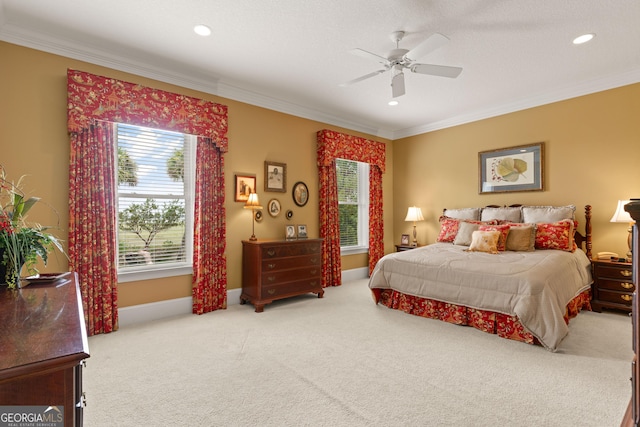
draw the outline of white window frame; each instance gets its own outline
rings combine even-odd
[[[185,134],[185,147],[184,151],[185,165],[184,174],[185,226],[185,261],[172,263],[165,266],[151,268],[147,265],[143,265],[124,269],[118,268],[118,283],[162,278],[193,274],[193,242],[195,195],[195,179],[197,136]],[[114,124],[115,163],[116,169],[115,176],[117,180],[118,151],[117,124]],[[164,197],[156,194],[148,195],[140,193],[139,197],[152,197],[156,199],[175,199],[175,195]],[[119,240],[117,236],[116,243],[116,260],[119,260]],[[119,189],[116,181],[115,188]],[[116,227],[117,234],[120,227]],[[116,200],[117,206],[120,201]],[[116,222],[118,221],[116,214]]]
[[[358,245],[346,246],[341,246],[341,255],[351,255],[369,252],[369,174],[370,164],[363,162],[356,162],[358,165],[358,208]]]

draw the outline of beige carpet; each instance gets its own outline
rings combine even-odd
[[[625,314],[583,312],[570,323],[570,333],[556,354],[539,347],[503,339],[472,329],[414,316],[374,305],[365,279],[327,289],[322,300],[311,294],[267,305],[263,314],[254,313],[252,305],[233,305],[228,309],[200,316],[188,315],[124,328],[115,333],[90,337],[89,342],[91,356],[84,372],[84,388],[86,392],[85,425],[90,427],[137,426],[565,426],[618,426],[630,397],[631,323]]]

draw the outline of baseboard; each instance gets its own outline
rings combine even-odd
[[[175,299],[126,307],[118,309],[119,327],[121,328],[129,325],[157,320],[170,317],[192,313],[192,298],[189,297]],[[342,272],[342,282],[363,279],[368,277],[368,267],[347,270]],[[241,289],[237,288],[228,290],[227,295],[227,305],[239,304],[240,299]]]

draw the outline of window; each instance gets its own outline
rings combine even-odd
[[[124,281],[163,277],[191,272],[193,239],[193,212],[196,138],[191,135],[124,124],[116,124],[118,209],[117,227],[119,281]]]
[[[364,252],[368,250],[369,228],[369,164],[360,162],[341,159],[336,159],[336,163],[338,187],[340,240],[342,254]]]

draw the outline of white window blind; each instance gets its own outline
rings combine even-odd
[[[118,272],[155,270],[191,265],[193,201],[193,184],[195,138],[185,134],[124,124],[116,124],[117,146],[118,214]]]
[[[368,230],[369,218],[368,214],[369,200],[369,165],[365,163],[341,159],[336,159],[336,164],[338,187],[340,238],[341,248],[364,248],[368,246]]]

